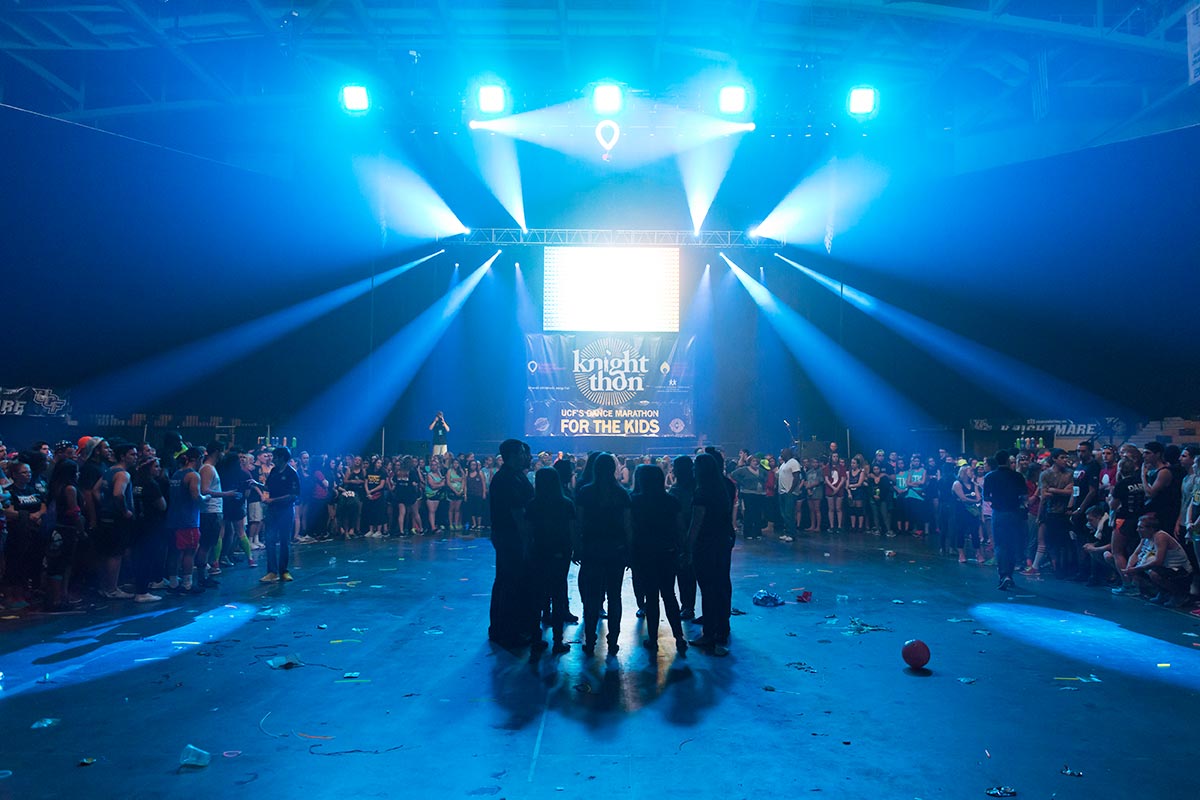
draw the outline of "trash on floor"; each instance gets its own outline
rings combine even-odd
[[[960,683],[968,685],[975,684],[977,681],[977,679],[972,677],[961,677],[957,679]]]
[[[811,674],[816,674],[818,670],[804,662],[797,661],[793,662],[789,662],[787,666],[797,670]]]
[[[298,655],[292,654],[286,656],[276,656],[271,658],[266,661],[267,665],[273,669],[277,669],[288,670],[303,666],[303,662],[299,659]]]
[[[194,746],[195,745],[187,744],[181,753],[179,760],[180,766],[195,767],[201,768],[209,765],[211,757],[210,753]]]
[[[761,589],[755,593],[752,599],[753,604],[757,606],[768,607],[777,607],[786,603],[777,593]]]
[[[868,623],[858,618],[851,617],[848,629],[842,633],[847,635],[864,634],[869,632],[890,631],[891,629],[886,627]]]
[[[31,729],[40,729],[53,727],[59,725],[62,720],[55,718],[43,718],[36,721],[31,725]]]
[[[1060,773],[1067,776],[1076,777],[1083,777],[1083,771],[1073,770],[1067,765],[1065,763]]]
[[[1017,792],[1014,788],[1005,786],[991,787],[985,791],[985,794],[991,797],[1012,797],[1017,796]]]

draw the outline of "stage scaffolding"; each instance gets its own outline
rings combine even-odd
[[[666,230],[544,229],[494,228],[479,228],[464,234],[441,240],[450,243],[493,246],[534,245],[622,245],[696,247],[720,248],[725,247],[782,247],[786,243],[775,240],[753,237],[742,231],[702,231],[698,234],[691,231]]]

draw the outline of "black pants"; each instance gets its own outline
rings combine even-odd
[[[765,495],[746,493],[742,495],[743,501],[743,536],[748,537],[760,537],[765,525],[764,518]]]
[[[677,640],[683,637],[680,607],[675,595],[676,554],[672,552],[658,555],[635,564],[633,570],[633,583],[638,602],[644,611],[649,641],[656,644],[660,618],[659,597],[661,597],[670,629]]]
[[[493,539],[496,555],[496,573],[491,595],[489,638],[503,645],[513,644],[526,637],[536,628],[536,607],[530,600],[533,594],[528,582],[528,568],[521,545],[499,544]]]
[[[1045,539],[1047,551],[1054,560],[1056,577],[1063,578],[1070,576],[1075,566],[1075,545],[1070,536],[1070,521],[1066,514],[1046,513],[1043,522],[1045,529]]]
[[[617,644],[620,630],[622,615],[621,591],[624,577],[625,565],[623,558],[599,556],[587,558],[581,561],[578,580],[583,602],[585,641],[586,646],[594,646],[597,640],[601,609],[607,599],[607,642],[610,647]]]
[[[694,562],[678,566],[676,573],[679,590],[679,599],[682,611],[695,613],[697,597],[697,582]]]
[[[535,558],[531,564],[532,578],[539,588],[537,603],[537,609],[549,608],[554,639],[556,643],[562,641],[566,615],[569,613],[568,602],[568,585],[567,581],[570,563],[569,559],[562,557],[545,556]],[[540,631],[535,624],[533,635],[540,639]]]
[[[696,543],[693,557],[697,579],[704,598],[703,628],[705,637],[715,642],[726,643],[729,639],[732,592],[730,573],[731,565],[731,549],[727,540],[707,541],[701,540]]]
[[[993,534],[999,579],[1011,578],[1021,554],[1021,549],[1026,533],[1026,515],[1024,511],[1010,512],[993,511]]]

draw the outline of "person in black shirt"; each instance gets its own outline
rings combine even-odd
[[[1092,442],[1084,440],[1077,447],[1078,462],[1073,469],[1073,493],[1067,510],[1071,515],[1071,549],[1076,568],[1071,580],[1083,582],[1089,580],[1093,561],[1082,549],[1091,535],[1088,527],[1085,511],[1095,503],[1098,496],[1101,468],[1099,463],[1094,457],[1094,448]]]
[[[1027,487],[1023,477],[1011,469],[1009,452],[1001,450],[996,453],[994,460],[997,467],[983,478],[983,500],[991,504],[993,516],[993,536],[996,548],[996,558],[999,580],[998,589],[1005,590],[1014,588],[1013,574],[1020,555],[1021,545],[1025,538],[1027,525],[1026,516]]]
[[[675,458],[672,463],[672,471],[675,476],[675,482],[669,493],[680,502],[682,511],[682,529],[687,532],[691,524],[692,506],[695,490],[694,463],[690,456],[683,455]],[[679,558],[677,573],[682,620],[694,620],[697,592],[697,584],[694,565],[689,558]]]
[[[267,565],[268,571],[261,581],[268,582],[275,576],[283,582],[294,580],[288,570],[290,547],[294,524],[295,510],[301,491],[299,476],[290,463],[291,453],[289,448],[279,447],[273,451],[274,467],[266,481],[266,497],[263,502],[268,506],[263,535],[266,541]]]
[[[567,597],[567,578],[573,551],[573,528],[575,520],[575,506],[564,494],[559,472],[552,468],[540,468],[535,475],[535,496],[526,509],[526,515],[531,531],[531,556],[530,571],[538,587],[538,608],[550,606],[554,654],[569,652],[570,646],[563,641],[563,631],[568,612]],[[541,640],[540,630],[534,624],[532,634],[536,642]]]
[[[704,596],[704,620],[702,636],[690,643],[696,646],[710,648],[716,656],[728,655],[729,623],[731,611],[731,588],[730,574],[733,533],[730,496],[718,460],[707,452],[697,456],[695,461],[696,487],[686,549],[694,564],[699,587]]]
[[[643,644],[653,653],[658,651],[659,601],[661,597],[669,625],[676,641],[677,654],[686,654],[687,642],[683,632],[679,604],[674,591],[676,569],[682,549],[682,507],[679,501],[665,491],[665,477],[660,467],[640,464],[635,471],[633,495],[631,501],[633,586],[640,605],[644,610],[648,637]]]
[[[607,597],[608,618],[607,633],[608,656],[615,656],[619,650],[618,641],[622,616],[621,591],[625,570],[629,563],[631,538],[630,497],[616,479],[616,458],[608,453],[600,453],[593,461],[593,474],[591,482],[579,487],[576,493],[576,506],[581,535],[579,584],[583,598],[585,638],[584,653],[593,655],[596,644],[601,610]]]
[[[148,603],[160,601],[162,597],[150,592],[150,583],[160,581],[167,545],[167,531],[166,520],[167,502],[158,480],[162,472],[159,459],[154,455],[142,457],[138,463],[133,483],[134,517],[132,551],[135,585],[135,602]]]
[[[534,498],[534,488],[525,477],[532,461],[529,446],[520,440],[508,439],[499,446],[503,463],[491,480],[488,493],[492,522],[492,542],[496,555],[496,574],[491,593],[489,639],[504,647],[513,647],[528,643],[529,631],[536,627],[537,609],[529,584],[526,556],[530,539],[526,508]]]

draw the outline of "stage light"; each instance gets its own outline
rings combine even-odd
[[[478,107],[480,112],[486,114],[497,114],[502,113],[507,109],[508,103],[507,92],[503,86],[495,84],[486,84],[479,87],[477,94]]]
[[[730,115],[742,114],[746,109],[746,92],[745,87],[738,85],[729,85],[720,89],[718,97],[718,106],[720,113]]]
[[[342,87],[341,92],[341,102],[345,111],[352,113],[363,113],[369,110],[370,104],[369,96],[365,86],[357,85],[347,85]]]
[[[878,111],[878,92],[874,87],[866,86],[859,86],[851,89],[848,100],[848,111],[853,116],[863,118],[872,116]]]
[[[592,93],[592,105],[596,113],[604,115],[615,114],[621,110],[623,101],[623,94],[620,86],[610,83],[602,83],[595,86]]]

